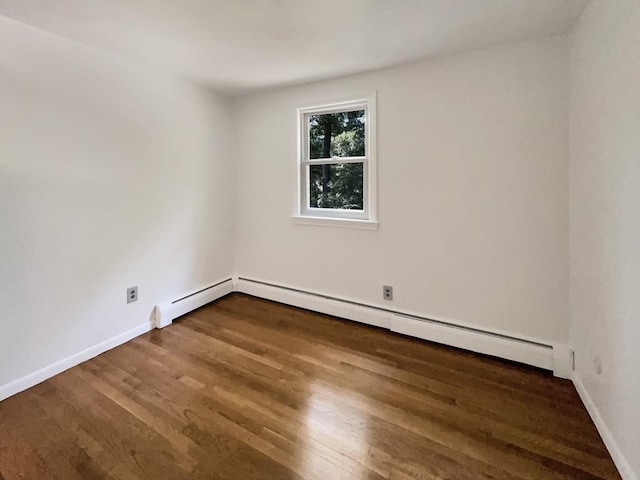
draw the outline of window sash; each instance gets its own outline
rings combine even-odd
[[[309,117],[313,115],[319,115],[336,113],[349,112],[359,110],[363,110],[365,113],[365,129],[364,133],[365,153],[365,158],[369,155],[368,151],[369,145],[369,111],[368,102],[361,102],[353,104],[355,106],[342,107],[344,106],[337,107],[333,109],[320,109],[320,107],[309,110],[305,109],[303,115],[303,123],[302,128],[304,131],[303,141],[304,143],[301,161],[322,161],[337,158],[361,158],[359,157],[327,157],[315,159],[310,159],[310,134]]]
[[[368,184],[369,180],[369,165],[367,161],[351,161],[339,162],[326,161],[322,162],[304,162],[301,166],[300,178],[304,180],[303,192],[304,196],[301,200],[301,215],[316,216],[338,218],[344,218],[367,219],[369,210],[368,196],[369,190]],[[332,165],[342,163],[363,163],[363,210],[353,209],[329,208],[311,207],[310,203],[311,199],[310,190],[310,165]],[[365,158],[363,157],[353,157],[356,158]]]
[[[331,161],[333,159],[324,159],[321,161],[308,161],[300,162],[300,175],[303,185],[300,185],[302,194],[300,200],[300,214],[308,216],[316,216],[338,218],[369,219],[369,163],[366,157],[342,157],[346,160]],[[332,208],[325,208],[311,207],[310,202],[311,198],[310,193],[310,166],[315,165],[323,165],[339,164],[343,163],[363,163],[363,210]],[[359,158],[363,158],[365,160],[355,160]]]
[[[369,160],[367,156],[362,156],[360,157],[330,157],[318,159],[307,160],[303,160],[301,163],[305,165],[313,165],[336,164],[359,163],[365,163]]]

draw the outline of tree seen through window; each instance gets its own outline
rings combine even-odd
[[[329,159],[335,157],[361,157],[365,155],[365,110],[359,110],[309,116],[309,159]],[[363,197],[364,165],[361,161],[354,163],[327,163],[309,166],[309,199],[311,208],[331,208],[363,210]]]

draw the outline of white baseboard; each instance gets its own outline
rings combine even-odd
[[[147,322],[0,387],[0,401],[40,383],[66,370],[149,331],[155,327],[160,328],[169,324],[176,318],[204,305],[235,291],[322,313],[339,317],[444,344],[552,370],[556,376],[572,379],[581,399],[594,422],[623,480],[640,480],[630,467],[580,378],[572,369],[572,353],[570,348],[563,344],[550,345],[530,339],[517,338],[494,332],[486,332],[461,324],[417,317],[412,312],[400,312],[278,285],[235,276],[175,301],[156,306],[155,323]]]
[[[618,470],[623,480],[639,480],[638,476],[633,472],[631,466],[618,446],[605,421],[592,399],[589,393],[577,372],[573,372],[573,383],[581,399],[594,423]]]
[[[154,310],[155,328],[162,328],[171,324],[173,320],[192,311],[218,299],[230,293],[234,290],[233,285],[233,278],[229,278],[216,283],[210,286],[176,300],[163,303],[156,306]]]
[[[136,337],[153,329],[154,325],[150,322],[145,323],[125,332],[115,336],[77,353],[0,387],[0,401],[22,391],[38,384],[56,375],[85,361],[95,357]]]
[[[185,296],[172,302],[166,302],[161,309],[156,307],[154,311],[155,322],[148,322],[93,346],[7,384],[0,386],[0,401],[40,383],[64,371],[151,330],[155,327],[160,328],[169,324],[176,318],[217,299],[233,291],[232,279],[229,278],[199,291]]]
[[[553,349],[569,350],[566,346],[553,346],[540,342],[481,330],[436,319],[432,320],[417,317],[414,313],[400,312],[315,293],[262,281],[238,277],[235,281],[234,290],[254,296],[367,324],[404,334],[476,352],[490,355],[554,371],[553,373],[568,379],[567,373],[562,371],[566,366],[565,362],[557,360]]]
[[[236,291],[250,295],[310,310],[351,320],[386,329],[390,329],[390,313],[355,304],[337,301],[333,299],[277,286],[260,283],[239,278],[236,287]]]
[[[567,344],[546,345],[531,339],[510,338],[502,333],[484,332],[464,325],[458,326],[448,322],[419,319],[412,313],[395,312],[342,299],[338,299],[313,292],[306,292],[299,289],[234,276],[234,290],[254,296],[359,322],[439,343],[551,370],[556,377],[572,379],[581,399],[594,422],[615,464],[624,480],[640,480],[629,465],[580,379],[573,370],[573,351]]]
[[[518,362],[553,371],[553,351],[551,347],[539,345],[512,339],[476,332],[432,322],[418,320],[401,315],[391,315],[391,330],[396,332],[442,344]]]

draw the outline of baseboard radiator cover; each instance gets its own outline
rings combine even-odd
[[[551,345],[542,341],[526,339],[437,319],[428,318],[410,313],[380,307],[260,280],[253,279],[239,276],[234,281],[234,291],[298,307],[363,323],[406,335],[483,354],[489,355],[553,371],[554,375],[564,378],[570,378],[569,358],[565,354],[569,347],[562,344]]]
[[[111,338],[0,387],[0,401],[39,383],[63,371],[130,340],[154,328],[162,328],[169,325],[177,318],[235,291],[262,298],[350,320],[439,343],[511,360],[553,371],[556,376],[567,378],[572,374],[570,349],[565,344],[551,345],[460,325],[450,322],[426,318],[406,312],[402,312],[267,282],[234,276],[179,298],[155,306],[152,322],[146,322],[135,328]]]
[[[462,349],[493,356],[534,366],[548,370],[553,370],[553,347],[498,335],[487,332],[471,331],[466,329],[430,321],[426,319],[418,319],[410,316],[394,314],[391,318],[391,331]]]
[[[233,282],[232,278],[228,278],[174,300],[162,303],[155,306],[154,313],[154,319],[155,327],[159,329],[170,325],[175,319],[222,297],[233,291]]]

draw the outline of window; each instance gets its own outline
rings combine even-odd
[[[375,214],[376,167],[375,158],[375,95],[347,101],[299,109],[298,158],[298,204],[293,218],[299,223],[341,226],[375,229],[377,225]]]

